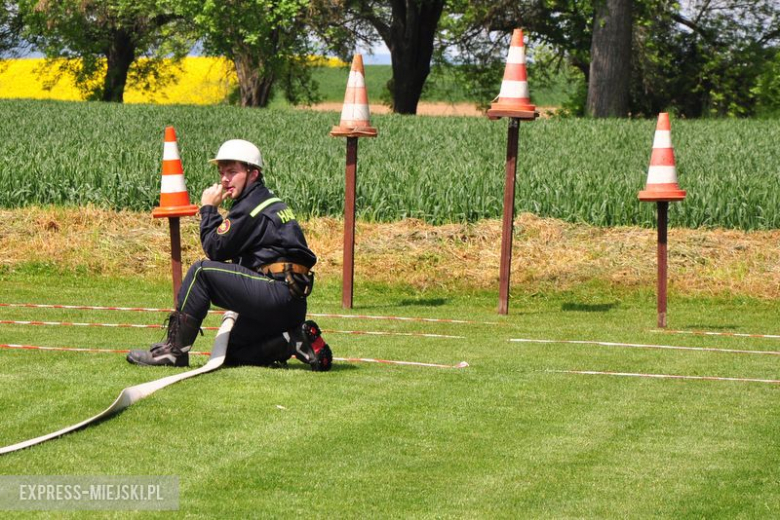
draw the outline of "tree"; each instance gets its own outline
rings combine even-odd
[[[450,41],[475,70],[486,70],[496,58],[496,52],[473,53],[473,49],[485,48],[517,27],[523,27],[531,40],[553,49],[570,64],[582,72],[588,94],[582,101],[592,115],[651,115],[664,110],[675,110],[682,115],[696,117],[707,114],[746,116],[753,114],[761,103],[772,103],[771,72],[780,42],[780,3],[776,0],[685,0],[680,2],[670,0],[470,0],[456,10],[462,14],[449,25]],[[626,80],[628,84],[628,111],[625,106]],[[538,66],[537,55],[532,55],[532,66]],[[773,107],[762,105],[762,111],[771,112]],[[614,103],[619,108],[596,108],[601,105],[609,107]]]
[[[696,80],[692,90],[691,115],[749,116],[754,114],[759,100],[755,88],[763,76],[772,66],[773,59],[777,54],[780,41],[780,3],[776,0],[755,0],[748,2],[737,0],[688,0],[673,18],[681,28],[679,37],[685,51],[699,66],[693,70],[686,70],[684,74]]]
[[[11,0],[2,0],[3,9],[0,12],[0,59],[14,55],[14,54],[22,43],[21,37],[22,27],[22,22],[15,2]]]
[[[344,12],[344,23],[354,29],[354,39],[372,42],[373,38],[365,30],[366,26],[372,27],[390,51],[393,75],[388,84],[392,99],[392,111],[401,114],[416,114],[418,104],[431,68],[439,22],[442,16],[446,0],[389,0],[384,2],[377,0],[343,0]]]
[[[311,78],[309,57],[314,49],[314,42],[309,38],[310,26],[309,2],[301,0],[189,0],[183,4],[185,12],[191,15],[208,53],[227,57],[234,62],[239,84],[240,102],[242,106],[265,107],[270,101],[275,84],[282,83],[287,99],[294,103],[302,101],[309,103],[317,100],[316,85]]]
[[[497,2],[479,1],[469,3],[465,17],[459,20],[460,27],[454,30],[456,45],[469,54],[464,44],[474,46],[474,40],[489,38],[496,40],[494,33],[509,34],[517,27],[523,27],[536,43],[557,51],[557,56],[553,54],[534,54],[532,63],[542,75],[554,64],[557,69],[564,63],[562,59],[565,55],[567,64],[580,70],[587,86],[587,95],[582,97],[586,104],[582,111],[595,117],[624,116],[628,114],[631,58],[632,0],[527,0],[523,1],[503,0]],[[480,62],[484,69],[484,59],[490,59],[488,54]]]
[[[590,67],[586,113],[594,117],[626,117],[629,111],[629,95],[631,64],[632,21],[631,0],[600,0],[595,7],[590,53]]]
[[[515,28],[522,28],[527,38],[529,58],[528,66],[534,85],[553,80],[559,71],[566,69],[566,75],[571,76],[570,69],[575,69],[584,80],[581,106],[574,113],[583,114],[590,73],[590,50],[592,42],[593,18],[592,2],[587,0],[458,0],[458,5],[453,5],[450,15],[445,21],[446,43],[455,49],[459,58],[454,69],[463,87],[478,94],[480,99],[489,99],[494,96],[500,83],[510,36]]]
[[[713,116],[750,116],[760,110],[773,112],[771,97],[762,89],[778,50],[780,31],[780,4],[774,0],[757,0],[749,2],[734,0],[688,0],[679,5],[658,0],[664,9],[653,9],[649,0],[635,2],[633,59],[631,77],[631,110],[633,114],[648,115],[671,110],[688,117]]]
[[[56,71],[55,82],[64,74],[72,74],[77,85],[92,99],[121,103],[128,80],[150,88],[153,82],[159,86],[172,79],[166,72],[162,57],[171,54],[180,59],[189,48],[188,43],[173,24],[181,19],[175,15],[164,0],[20,0],[18,4],[26,26],[25,37],[48,58],[48,64]],[[142,64],[136,60],[143,56],[149,58]]]

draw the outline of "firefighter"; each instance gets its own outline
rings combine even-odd
[[[189,353],[211,304],[237,312],[238,318],[229,338],[226,364],[271,366],[284,363],[293,356],[317,371],[328,371],[332,364],[332,353],[315,322],[306,319],[307,299],[313,288],[314,274],[311,270],[317,260],[307,243],[292,210],[264,185],[263,161],[258,147],[246,140],[232,139],[223,143],[211,163],[217,165],[220,182],[204,189],[201,199],[200,239],[207,258],[194,263],[187,272],[178,295],[176,309],[168,318],[167,339],[153,345],[149,351],[137,350],[128,353],[127,360],[136,365],[185,367],[189,365]],[[233,200],[232,207],[224,220],[217,209],[228,198]]]

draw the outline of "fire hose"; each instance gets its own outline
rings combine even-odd
[[[227,350],[229,335],[238,316],[235,312],[227,312],[224,316],[216,336],[214,346],[208,361],[205,365],[199,368],[126,388],[122,390],[114,402],[104,411],[92,417],[74,425],[66,427],[52,433],[0,448],[0,455],[6,454],[32,446],[61,436],[80,429],[88,425],[105,419],[127,408],[138,401],[167,386],[183,380],[216,370],[223,365]]]

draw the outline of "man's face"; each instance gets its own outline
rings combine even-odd
[[[239,197],[246,187],[256,180],[259,174],[258,170],[238,161],[219,161],[218,167],[221,185],[231,199],[235,200]]]

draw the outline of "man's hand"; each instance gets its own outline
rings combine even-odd
[[[221,184],[214,184],[203,191],[201,198],[201,206],[211,205],[212,206],[219,207],[224,200],[229,197],[229,192],[225,192]]]

